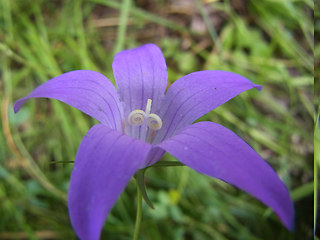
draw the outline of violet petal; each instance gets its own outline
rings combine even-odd
[[[68,199],[68,205],[70,218],[73,226],[79,238],[85,240],[98,240],[104,223],[108,213],[127,184],[136,171],[142,166],[152,145],[137,140],[105,126],[100,123],[91,128],[82,141],[78,150],[71,178]]]
[[[255,87],[256,88],[260,89],[261,87],[252,83],[247,79],[237,74],[231,72],[206,70],[189,74],[179,79],[171,85],[166,94],[161,109],[159,116],[162,118],[163,123],[163,127],[157,134],[154,142],[158,143],[167,138],[175,134],[184,127],[192,123],[200,117],[236,96],[242,92]]]
[[[152,100],[151,112],[157,114],[160,107],[161,100],[163,99],[168,77],[166,63],[161,51],[155,44],[147,44],[134,49],[121,51],[115,57],[112,65],[116,83],[121,100],[124,104],[125,120],[131,111],[139,109],[145,111],[148,99]],[[126,122],[126,133],[130,135],[143,140],[143,137],[140,137],[141,133],[141,127],[132,127]]]
[[[30,98],[51,98],[59,100],[76,108],[96,119],[100,122],[114,129],[122,130],[122,108],[120,105],[119,98],[115,88],[109,80],[103,75],[97,72],[86,70],[78,70],[65,73],[44,83],[31,92],[29,95],[16,101],[14,105],[14,111],[18,112],[22,105]]]
[[[250,146],[230,130],[218,124],[211,122],[200,122],[187,127],[178,134],[157,145],[167,151],[188,166],[201,173],[217,178],[233,185],[249,193],[271,208],[278,216],[284,225],[289,229],[293,229],[293,222],[294,214],[293,205],[287,188],[274,171]]]

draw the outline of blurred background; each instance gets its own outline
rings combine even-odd
[[[275,170],[288,187],[295,204],[295,230],[291,233],[285,229],[272,211],[248,194],[218,180],[201,175],[186,167],[150,168],[146,174],[147,191],[155,207],[154,211],[144,204],[140,240],[182,239],[216,239],[220,240],[239,239],[247,240],[268,239],[312,239],[314,204],[313,157],[314,105],[320,98],[313,98],[314,72],[314,53],[319,64],[320,47],[314,48],[314,2],[310,0],[226,0],[222,1],[208,0],[54,0],[50,1],[38,0],[0,0],[0,105],[1,109],[0,134],[0,239],[76,239],[69,220],[66,202],[69,179],[73,164],[60,162],[73,161],[82,138],[95,121],[81,112],[55,100],[30,100],[17,115],[13,115],[13,102],[29,93],[38,85],[64,72],[80,69],[88,69],[101,72],[114,82],[111,65],[114,55],[119,51],[152,42],[161,48],[167,61],[170,84],[180,77],[192,72],[206,69],[231,71],[243,75],[255,83],[264,86],[262,91],[251,90],[240,95],[200,119],[217,122],[232,130],[250,144]],[[107,220],[101,239],[120,240],[132,239],[136,208],[136,183],[132,180],[117,202]],[[316,34],[320,29],[320,23],[316,20]],[[165,160],[173,159],[170,155],[164,155]]]

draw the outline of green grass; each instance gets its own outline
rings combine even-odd
[[[253,239],[311,239],[313,235],[313,135],[314,101],[313,96],[314,54],[319,61],[319,46],[313,46],[314,23],[312,14],[313,2],[309,0],[253,1],[207,1],[190,1],[190,6],[185,7],[169,5],[168,1],[110,1],[95,0],[43,1],[1,0],[0,5],[0,100],[1,112],[0,155],[0,239],[76,239],[69,220],[66,204],[66,197],[72,163],[49,164],[53,161],[72,161],[82,138],[95,121],[77,110],[53,100],[30,100],[17,115],[13,114],[12,106],[14,101],[26,95],[40,84],[64,72],[79,69],[89,69],[101,72],[114,82],[111,65],[113,57],[117,51],[153,41],[162,49],[167,61],[170,83],[188,73],[205,69],[216,69],[232,71],[242,75],[263,86],[260,92],[253,90],[244,93],[200,119],[217,122],[232,130],[244,139],[266,160],[271,164],[288,187],[295,202],[296,226],[294,233],[289,233],[270,210],[247,194],[220,181],[201,175],[186,167],[162,167],[148,169],[146,175],[147,190],[156,210],[144,205],[140,239]],[[135,221],[136,201],[136,187],[132,180],[109,215],[101,239],[132,239]],[[171,155],[165,155],[165,160],[172,160]],[[316,32],[319,26],[316,21]]]

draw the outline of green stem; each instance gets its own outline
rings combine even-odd
[[[318,113],[316,116],[315,122],[314,139],[314,184],[314,233],[316,232],[317,214],[318,207],[319,187],[319,181],[318,183],[319,177],[319,172],[320,154],[319,150],[320,140],[320,130],[318,125],[319,123],[319,110]]]
[[[133,240],[138,240],[139,236],[141,223],[142,217],[142,197],[141,190],[140,190],[138,182],[137,183],[137,206],[136,221],[135,225],[134,234]]]
[[[131,0],[123,0],[122,2],[120,18],[118,30],[117,35],[116,44],[114,48],[114,55],[120,51],[124,49],[123,48],[125,42],[127,25],[128,25],[129,14],[131,6]]]

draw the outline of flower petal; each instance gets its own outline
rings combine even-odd
[[[131,111],[139,109],[145,111],[148,99],[152,100],[151,112],[157,114],[160,107],[161,100],[164,98],[164,94],[167,84],[167,79],[168,77],[166,63],[163,55],[160,49],[155,44],[147,44],[134,49],[121,51],[115,57],[113,63],[113,70],[118,90],[121,100],[124,104],[125,119],[127,120],[127,117]],[[137,138],[141,139],[145,138],[145,129],[140,129],[143,127],[132,127],[126,121],[126,133]]]
[[[69,212],[72,224],[79,238],[87,240],[98,240],[107,215],[122,191],[136,171],[143,165],[146,157],[151,147],[151,145],[132,138],[119,132],[99,124],[90,129],[80,145],[76,158],[73,171],[72,173],[68,197],[68,204]]]
[[[14,105],[14,111],[18,112],[22,105],[30,98],[51,98],[59,100],[76,108],[96,119],[100,122],[110,127],[118,130],[122,130],[122,108],[120,105],[119,98],[115,88],[109,80],[103,75],[97,72],[86,70],[78,70],[76,71],[72,71],[61,75],[46,82],[38,87],[27,96],[16,101]]]
[[[137,109],[145,110],[148,98],[152,100],[152,109],[158,109],[159,107],[160,101],[164,95],[167,84],[167,69],[164,57],[160,49],[154,44],[147,44],[136,48],[119,52],[115,57],[113,63],[113,70],[120,97],[130,111]]]
[[[293,205],[286,187],[271,167],[248,145],[244,141],[231,131],[218,124],[211,122],[200,122],[187,127],[177,135],[162,142],[158,146],[167,151],[188,166],[199,172],[219,179],[229,183],[249,193],[274,210],[285,226],[289,229],[293,229]]]
[[[231,72],[206,70],[189,74],[179,79],[171,85],[167,92],[161,108],[159,116],[162,118],[163,125],[161,130],[157,134],[155,141],[158,143],[167,138],[172,136],[184,127],[192,123],[200,117],[231,99],[242,92],[254,87],[260,89],[261,87],[252,83],[247,79],[237,74]]]

